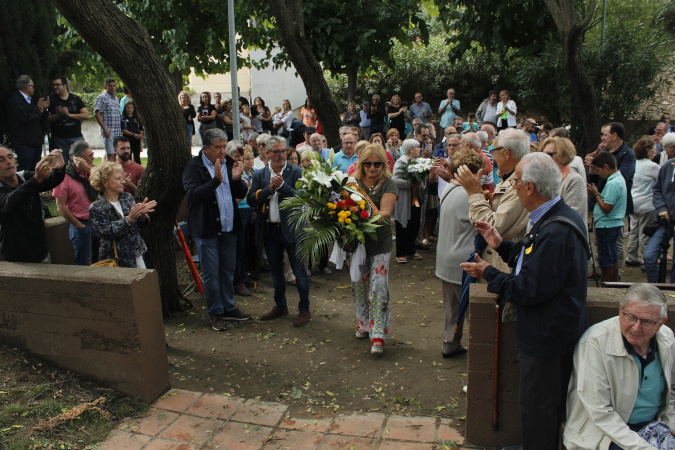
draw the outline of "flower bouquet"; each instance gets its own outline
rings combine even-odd
[[[354,251],[358,245],[364,243],[366,234],[376,239],[376,229],[383,225],[378,222],[381,217],[377,209],[370,199],[357,184],[355,179],[346,175],[340,171],[331,169],[333,158],[332,150],[328,162],[323,162],[314,153],[310,152],[311,166],[303,170],[303,177],[299,179],[295,186],[296,190],[295,196],[287,199],[281,203],[280,207],[288,212],[290,224],[297,229],[302,230],[297,242],[298,257],[303,258],[310,256],[315,262],[336,243],[346,251]]]
[[[417,158],[415,159],[408,159],[407,163],[402,163],[396,170],[394,174],[398,178],[419,184],[428,179],[431,168],[433,165],[433,161],[428,158]],[[418,197],[418,187],[414,186],[411,189],[411,201],[414,206],[419,207],[420,205]]]
[[[407,163],[402,163],[397,169],[394,175],[401,179],[410,181],[414,183],[421,183],[427,179],[429,175],[431,167],[433,166],[433,161],[428,158],[418,158],[414,159],[408,159]]]

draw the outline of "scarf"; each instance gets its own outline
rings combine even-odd
[[[81,176],[75,168],[75,167],[69,164],[66,168],[66,174],[72,178],[79,182],[83,185],[89,200],[92,202],[96,201],[98,198],[99,192],[90,185],[89,179]]]

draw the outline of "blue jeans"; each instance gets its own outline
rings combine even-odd
[[[265,241],[265,246],[268,259],[269,268],[273,283],[274,291],[274,299],[277,306],[282,307],[287,307],[286,290],[286,281],[283,270],[283,266],[284,250],[288,255],[291,267],[296,278],[297,289],[300,298],[299,305],[299,311],[309,311],[310,304],[309,299],[309,284],[308,277],[303,262],[298,260],[296,253],[296,244],[287,241],[279,224],[269,224],[269,229]]]
[[[84,220],[80,219],[80,221],[85,227],[81,229],[77,229],[74,225],[71,224],[69,230],[69,236],[74,248],[75,256],[75,264],[78,265],[87,266],[99,260],[99,239],[95,230],[91,228],[89,220]]]
[[[197,245],[208,313],[211,316],[219,315],[236,310],[233,286],[233,277],[235,269],[236,239],[236,234],[232,233],[222,232],[221,236],[209,239],[193,237]]]
[[[66,138],[57,137],[52,135],[50,139],[50,150],[57,149],[62,149],[63,157],[66,167],[69,163],[69,150],[71,145],[75,142],[84,140],[84,137]]]
[[[247,233],[247,225],[251,216],[252,208],[244,208],[240,207],[239,211],[242,227],[241,231],[237,235],[236,262],[236,266],[233,283],[236,286],[244,283],[245,277],[245,266],[247,247],[247,241],[246,237]],[[251,249],[250,244],[247,250]]]
[[[617,243],[620,233],[622,233],[623,227],[595,228],[596,234],[598,253],[598,263],[601,268],[613,267],[618,261]]]
[[[658,283],[659,266],[658,261],[661,251],[661,247],[664,237],[668,239],[672,237],[673,224],[672,222],[667,226],[660,226],[656,231],[649,239],[647,243],[643,258],[646,267],[647,277],[647,282],[652,283]],[[675,283],[675,263],[671,269],[670,282]]]

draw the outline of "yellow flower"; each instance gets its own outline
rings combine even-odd
[[[346,224],[350,224],[351,223],[351,219],[347,218],[348,219],[344,219],[344,221]]]
[[[337,213],[335,211],[331,211],[327,213],[330,215],[333,215]]]
[[[332,203],[329,202],[325,205],[330,209],[335,209],[336,207],[336,205]]]
[[[338,220],[339,223],[344,223],[345,221],[346,220],[340,217]],[[347,220],[349,220],[348,218]]]
[[[352,214],[351,211],[344,211],[345,215],[345,217],[348,217]]]

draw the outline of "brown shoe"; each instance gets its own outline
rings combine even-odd
[[[309,311],[299,311],[299,313],[297,317],[293,320],[293,326],[296,327],[301,327],[306,325],[310,320],[311,316]]]
[[[261,316],[261,320],[265,321],[266,320],[270,320],[278,318],[284,316],[288,315],[288,308],[286,307],[280,307],[276,305],[269,312],[264,314]]]

